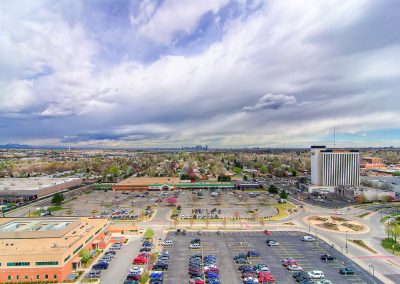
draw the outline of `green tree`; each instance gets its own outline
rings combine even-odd
[[[268,192],[272,194],[277,194],[278,192],[278,188],[274,185],[270,185],[268,189]]]
[[[154,233],[153,229],[149,228],[147,229],[146,230],[144,234],[144,237],[147,238],[152,239],[154,237]]]
[[[248,180],[248,178],[246,174],[244,177],[243,175],[243,180],[246,181]]]
[[[140,279],[140,283],[143,284],[147,283],[149,279],[150,276],[148,271],[145,271],[141,274]]]
[[[236,174],[241,174],[242,172],[241,168],[237,167],[235,167],[231,170]]]
[[[268,172],[268,169],[266,165],[262,165],[260,168],[260,171],[265,174],[266,173]]]
[[[288,197],[288,193],[284,190],[282,190],[280,194],[280,198],[283,199],[287,199]]]
[[[231,181],[231,177],[229,176],[220,175],[219,177],[218,175],[218,181],[223,182],[229,182]]]
[[[89,250],[85,248],[85,249],[82,250],[80,254],[82,263],[88,263],[91,258]]]
[[[62,193],[56,193],[53,197],[51,201],[51,203],[57,205],[62,205],[60,204],[64,201],[64,197]]]
[[[108,167],[107,172],[109,174],[113,175],[114,177],[119,175],[119,169],[116,165],[112,165]]]

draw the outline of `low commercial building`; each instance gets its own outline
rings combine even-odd
[[[235,189],[235,185],[231,182],[215,182],[210,181],[206,182],[202,182],[184,183],[180,183],[176,185],[178,189],[187,190],[203,190],[218,191],[231,190]]]
[[[104,247],[108,239],[108,221],[105,219],[98,219],[79,217],[54,217],[50,218],[6,218],[0,219],[0,283],[38,282],[45,281],[61,282],[66,279],[73,270],[79,268],[81,264],[80,252],[85,248],[92,252],[97,248]]]
[[[0,198],[20,199],[25,201],[48,195],[54,194],[54,193],[68,189],[76,187],[81,185],[83,181],[81,178],[58,178],[38,177],[33,178],[4,178],[0,179]]]
[[[173,177],[130,177],[112,186],[112,191],[137,191],[160,190],[172,190],[176,189],[176,185],[179,181],[179,178]]]
[[[382,158],[372,157],[364,157],[361,162],[361,168],[370,169],[374,169],[385,168],[384,162]]]
[[[263,187],[264,186],[260,183],[255,181],[239,181],[235,183],[235,189],[239,190],[254,189],[262,189]]]

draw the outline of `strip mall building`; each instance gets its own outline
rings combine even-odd
[[[8,283],[44,281],[61,282],[66,279],[71,272],[81,266],[80,252],[86,248],[92,253],[98,248],[104,248],[108,239],[108,223],[106,219],[95,219],[83,217],[53,217],[51,218],[6,218],[0,219],[0,283]]]

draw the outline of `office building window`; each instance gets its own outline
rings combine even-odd
[[[36,275],[36,279],[39,280],[40,280],[40,275]]]
[[[54,276],[54,279],[57,279],[57,274],[52,275]]]
[[[19,280],[20,279],[18,274],[16,277],[16,280]]]
[[[8,275],[8,280],[12,280],[12,276],[10,275]]]
[[[29,279],[27,274],[26,276],[25,274],[24,279],[27,280]]]
[[[58,261],[48,261],[46,262],[36,262],[35,265],[38,266],[45,266],[58,265]]]
[[[48,279],[48,275],[45,275],[45,279]]]

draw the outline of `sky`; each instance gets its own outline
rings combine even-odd
[[[306,147],[319,144],[332,146],[333,129],[336,128],[337,146],[350,147],[379,146],[400,146],[400,2],[396,0],[369,1],[365,0],[264,0],[81,0],[14,0],[0,2],[0,143],[88,147],[175,147],[201,145],[212,147]]]

